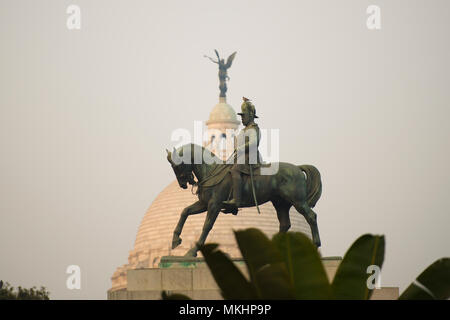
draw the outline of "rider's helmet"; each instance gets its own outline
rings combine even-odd
[[[255,106],[251,103],[250,99],[243,97],[243,101],[244,101],[241,106],[241,113],[236,113],[239,115],[247,114],[251,114],[253,117],[254,118],[258,118],[257,114],[256,116],[256,111]]]

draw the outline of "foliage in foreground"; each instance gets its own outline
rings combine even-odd
[[[44,286],[39,289],[33,287],[29,289],[23,288],[20,286],[15,290],[8,282],[4,282],[0,280],[0,300],[49,300],[49,293]]]
[[[235,232],[235,237],[247,267],[250,279],[248,280],[227,256],[219,249],[217,244],[207,244],[202,247],[201,251],[221,292],[224,299],[316,299],[365,300],[370,299],[373,292],[367,285],[368,274],[367,267],[371,265],[377,265],[381,269],[384,259],[385,241],[383,236],[366,234],[357,239],[346,253],[336,272],[333,282],[329,282],[318,250],[308,237],[301,233],[290,232],[275,234],[271,241],[258,229],[252,228]],[[418,299],[448,299],[450,295],[450,258],[443,258],[438,260],[421,273],[416,281],[420,284],[412,283],[399,298],[411,300]],[[162,292],[162,299],[190,299],[180,294],[172,295]]]

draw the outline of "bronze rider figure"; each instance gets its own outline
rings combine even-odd
[[[255,170],[260,165],[262,160],[258,148],[261,136],[259,126],[254,122],[254,118],[258,118],[255,107],[249,99],[243,97],[244,101],[241,106],[241,112],[237,114],[240,115],[244,127],[235,139],[235,147],[234,152],[227,162],[234,161],[231,170],[233,194],[233,199],[222,202],[227,206],[230,206],[236,210],[241,206],[241,174],[250,175],[250,165],[252,165],[252,170]]]

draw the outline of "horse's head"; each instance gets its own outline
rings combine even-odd
[[[171,165],[173,169],[177,179],[180,187],[187,190],[187,183],[193,185],[196,183],[192,172],[192,164],[186,164],[182,161],[180,156],[174,148],[172,153],[166,149],[167,155],[167,159]]]

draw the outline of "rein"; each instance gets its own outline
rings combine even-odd
[[[215,169],[214,169],[209,172],[209,173],[206,177],[201,180],[203,181],[195,181],[194,179],[194,184],[191,184],[191,192],[193,195],[197,195],[199,193],[199,189],[204,186],[201,185],[204,184],[209,178],[213,177],[216,173],[215,174]],[[197,188],[195,192],[194,193],[194,189],[195,185]],[[207,186],[209,187],[205,187],[205,188],[209,188],[214,186]]]
[[[191,184],[192,188],[191,186],[191,192],[193,195],[197,195],[199,191],[199,189],[198,182],[194,180],[194,184]],[[195,192],[194,191],[194,186],[197,186],[197,188]]]

